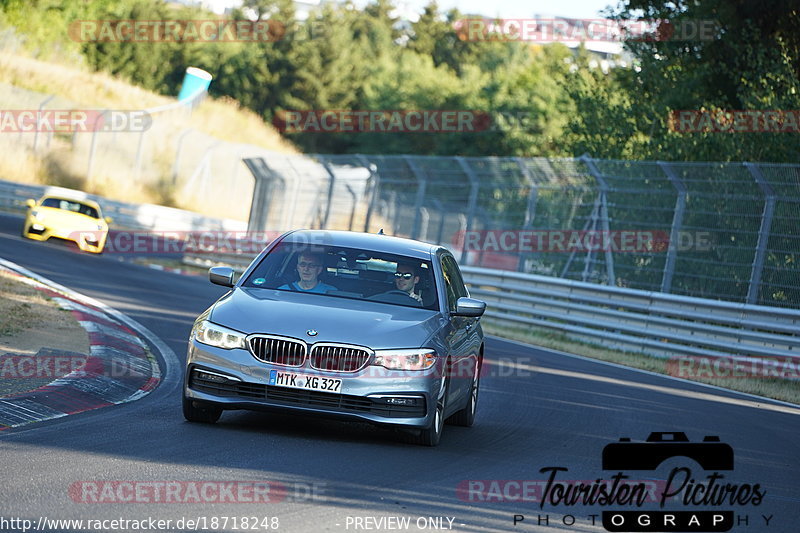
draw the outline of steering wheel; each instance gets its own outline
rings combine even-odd
[[[414,302],[415,304],[419,304],[419,302],[404,291],[397,289],[392,290],[388,291],[374,295],[369,298],[371,300],[380,301],[386,303],[393,303],[406,304],[405,299],[410,301],[406,303]],[[402,300],[398,301],[398,299],[393,297],[397,297],[400,296],[404,297]]]
[[[398,296],[402,295],[409,300],[418,306],[422,306],[422,303],[408,294],[408,293],[402,290],[397,289],[393,289],[382,294],[387,296],[391,295]],[[396,303],[401,303],[400,301]]]
[[[389,295],[392,294],[398,295],[402,295],[407,297],[413,299],[408,293],[402,290],[396,289],[394,289],[381,294]]]

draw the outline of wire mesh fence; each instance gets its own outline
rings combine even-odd
[[[462,264],[518,271],[661,292],[782,307],[800,307],[800,166],[780,164],[722,163],[680,163],[598,160],[585,156],[577,159],[436,157],[360,155],[313,155],[314,161],[302,157],[278,155],[247,161],[257,180],[250,230],[282,230],[294,227],[379,231],[445,245],[460,256]]]
[[[0,162],[0,178],[34,183],[46,183],[87,190],[135,203],[150,202],[178,206],[216,217],[246,220],[249,214],[250,202],[253,190],[253,180],[242,163],[243,157],[269,157],[272,152],[258,146],[224,142],[193,127],[191,120],[192,109],[200,102],[167,100],[166,104],[143,109],[106,109],[83,105],[61,97],[0,83],[1,114],[4,120],[0,138],[0,151],[15,155]],[[59,117],[66,117],[66,123],[53,123]]]

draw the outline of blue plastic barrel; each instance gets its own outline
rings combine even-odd
[[[201,69],[194,67],[187,67],[178,99],[180,101],[190,100],[198,94],[207,91],[212,79],[211,74]]]

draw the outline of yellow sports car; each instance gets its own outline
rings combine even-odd
[[[102,253],[106,242],[110,217],[103,218],[100,207],[96,202],[88,199],[79,199],[45,194],[38,202],[29,198],[26,203],[28,209],[21,236],[34,240],[45,241],[52,237],[75,242],[82,251],[97,253]]]

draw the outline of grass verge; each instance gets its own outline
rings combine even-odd
[[[511,339],[530,344],[635,368],[668,375],[672,375],[668,366],[669,359],[659,358],[640,353],[615,350],[601,346],[571,339],[565,335],[539,328],[529,327],[521,327],[517,328],[501,325],[489,318],[483,318],[481,322],[486,333],[496,336]],[[724,388],[794,403],[800,403],[800,381],[772,378],[743,377],[739,378],[714,378],[698,377],[691,380]]]
[[[21,183],[63,186],[130,203],[149,203],[191,210],[215,217],[247,220],[250,204],[241,200],[252,196],[253,180],[241,159],[245,155],[262,154],[260,150],[288,154],[298,154],[297,149],[259,116],[232,99],[207,97],[190,113],[183,107],[153,114],[148,128],[143,131],[90,132],[77,127],[75,132],[24,132],[8,133],[0,138],[0,151],[15,156],[0,159],[0,179]],[[153,93],[101,72],[91,72],[79,65],[55,64],[11,53],[0,54],[0,98],[8,109],[35,110],[42,106],[48,110],[85,109],[141,110],[174,103],[175,99]]]
[[[89,354],[90,349],[88,335],[69,311],[62,309],[40,291],[22,282],[14,275],[0,268],[0,397],[10,394],[24,392],[45,385],[66,374],[67,369],[62,373],[41,372],[48,375],[38,376],[39,371],[31,361],[42,348],[50,348],[49,353],[62,352],[72,354]],[[17,364],[20,356],[28,360],[23,364]],[[51,370],[58,370],[52,366],[47,366]]]

